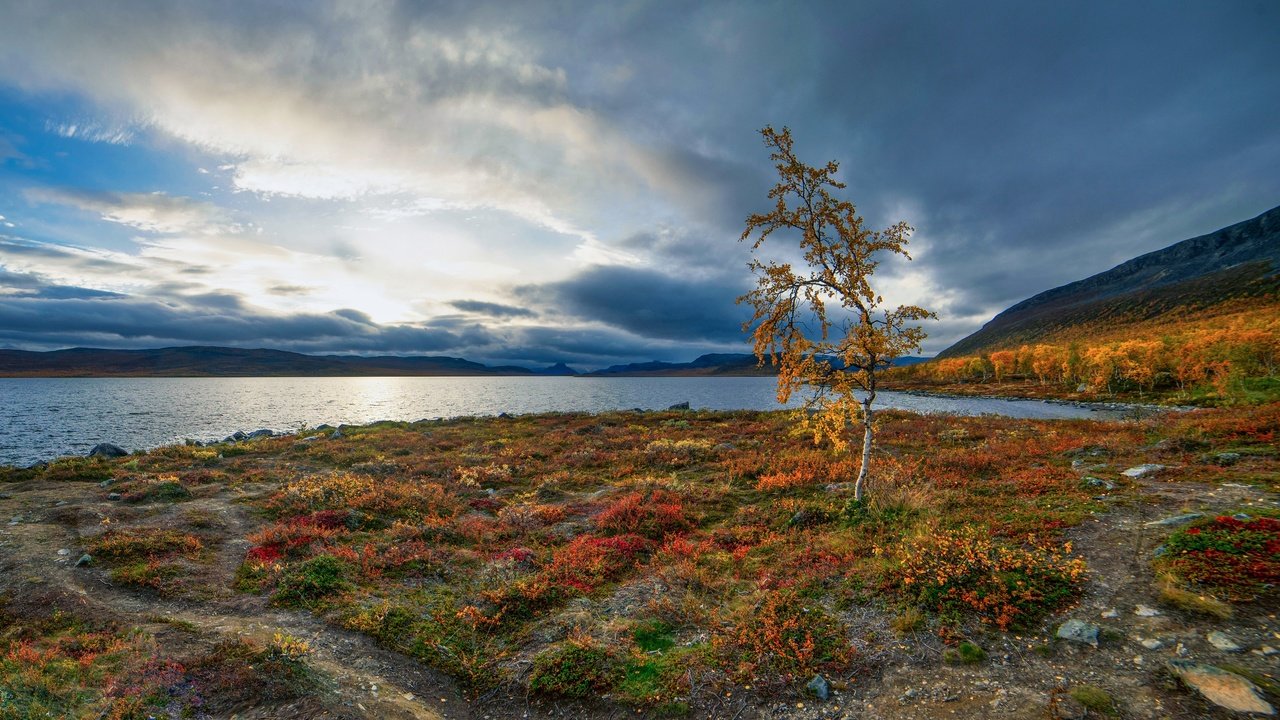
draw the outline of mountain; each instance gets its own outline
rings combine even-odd
[[[0,376],[11,377],[63,376],[68,377],[174,377],[201,376],[434,376],[531,375],[532,371],[524,367],[506,366],[493,367],[459,358],[422,356],[409,357],[389,356],[372,357],[327,355],[315,356],[277,350],[192,346],[139,350],[119,350],[80,348],[43,352],[0,350]]]
[[[776,370],[767,362],[761,367],[754,354],[742,354],[723,353],[703,355],[688,363],[676,363],[657,361],[617,365],[585,374],[589,376],[767,376],[776,374]],[[894,366],[904,366],[923,362],[930,359],[910,356],[895,359]]]
[[[957,357],[1029,343],[1113,332],[1128,324],[1145,323],[1165,317],[1172,321],[1182,313],[1207,314],[1217,307],[1231,307],[1263,298],[1273,301],[1280,288],[1280,206],[1249,220],[1134,258],[1105,272],[1040,293],[1001,312],[979,330],[939,353],[939,357]]]
[[[581,374],[561,361],[556,364],[535,372],[536,374],[550,376],[575,376]]]

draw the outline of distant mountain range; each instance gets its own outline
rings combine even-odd
[[[683,363],[673,363],[656,361],[618,365],[584,374],[588,376],[770,376],[776,374],[776,369],[767,363],[761,366],[754,354],[706,354],[691,362]],[[906,356],[896,359],[894,365],[904,366],[926,361],[928,358]]]
[[[275,376],[466,376],[489,375],[537,375],[543,372],[515,366],[489,366],[459,358],[436,356],[317,356],[277,350],[193,346],[137,350],[120,350],[81,348],[43,352],[0,350],[0,376],[13,377],[61,376],[98,377]],[[571,369],[559,364],[546,369],[545,374],[574,374]]]
[[[490,366],[460,358],[441,356],[364,356],[310,355],[278,350],[193,346],[155,349],[127,350],[80,348],[42,352],[0,349],[0,377],[274,377],[297,376],[575,376],[583,374],[561,362],[539,370],[516,366]],[[584,374],[588,376],[724,376],[773,375],[773,367],[759,367],[753,354],[706,354],[688,363],[649,362],[618,365]],[[900,358],[898,364],[921,362],[924,358]]]
[[[1249,220],[1142,255],[1105,272],[1040,293],[1005,310],[978,331],[949,347],[937,357],[956,357],[1037,342],[1047,342],[1071,333],[1113,331],[1131,323],[1144,322],[1179,312],[1202,313],[1229,301],[1276,295],[1280,288],[1280,206]]]

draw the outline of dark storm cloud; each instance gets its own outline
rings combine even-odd
[[[0,295],[0,339],[10,345],[40,349],[75,344],[94,344],[112,347],[128,347],[202,343],[323,351],[340,350],[407,353],[438,352],[489,343],[493,339],[485,329],[476,325],[448,329],[425,324],[378,325],[361,312],[347,309],[327,313],[271,314],[255,308],[236,295],[226,294],[130,296],[50,283],[36,276],[0,270],[0,287],[12,292]]]
[[[453,307],[467,313],[491,316],[496,318],[529,317],[537,316],[534,312],[528,309],[504,304],[472,300],[459,300],[448,303]]]
[[[564,281],[519,287],[516,295],[545,309],[585,320],[600,322],[652,340],[704,341],[721,343],[742,339],[741,323],[750,315],[734,301],[747,289],[739,278],[671,276],[652,269],[612,266],[594,266]]]

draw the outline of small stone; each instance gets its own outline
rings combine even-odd
[[[1140,639],[1139,642],[1142,646],[1149,650],[1156,650],[1163,647],[1163,642],[1157,639]]]
[[[1162,615],[1161,611],[1143,604],[1139,604],[1135,607],[1134,614],[1140,617],[1154,617]]]
[[[329,436],[330,439],[340,439],[346,436],[340,429],[335,429]]]
[[[1057,629],[1056,636],[1062,639],[1082,644],[1088,644],[1097,649],[1098,643],[1099,626],[1076,619],[1069,619]]]
[[[1168,553],[1168,549],[1167,546],[1163,544],[1155,548],[1152,552],[1153,557],[1160,557]]]
[[[112,501],[117,501],[121,500],[122,496],[120,493],[114,492],[107,495],[107,500]]]
[[[1145,523],[1145,527],[1168,527],[1186,524],[1203,517],[1203,513],[1187,513],[1185,514]]]
[[[1109,608],[1101,613],[1101,618],[1111,619],[1119,617],[1119,611],[1114,608]]]
[[[1165,470],[1166,466],[1158,464],[1143,464],[1124,470],[1121,474],[1130,478],[1140,478]]]
[[[1242,652],[1245,649],[1237,643],[1231,638],[1221,631],[1214,631],[1207,634],[1206,639],[1213,647],[1223,652],[1232,653]]]
[[[1089,385],[1082,383],[1077,386],[1076,391],[1078,393],[1084,393],[1089,391]]]
[[[825,700],[829,699],[830,693],[830,686],[827,680],[820,674],[813,677],[805,687],[820,700]]]
[[[1253,651],[1257,654],[1268,657],[1278,654],[1280,654],[1280,650],[1268,645],[1264,645]]]
[[[57,549],[57,555],[65,557],[70,555],[71,551],[65,548]]]
[[[1238,513],[1232,516],[1233,519],[1242,522],[1246,522],[1252,519],[1248,514],[1244,513]]]
[[[74,563],[75,567],[82,567],[87,566],[92,563],[92,557],[88,554],[84,554]]]
[[[1101,488],[1107,490],[1113,490],[1116,488],[1116,484],[1112,481],[1092,476],[1088,476],[1084,478],[1084,484],[1087,486]]]
[[[1240,453],[1232,452],[1221,452],[1213,456],[1214,461],[1218,464],[1223,465],[1232,465],[1239,461],[1241,457]]]
[[[1265,701],[1254,684],[1243,677],[1213,666],[1184,660],[1171,660],[1167,664],[1170,671],[1188,687],[1195,690],[1207,700],[1223,708],[1240,713],[1252,713],[1270,716],[1275,714],[1274,708]]]

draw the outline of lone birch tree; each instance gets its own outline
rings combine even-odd
[[[767,357],[778,369],[778,401],[785,404],[795,394],[803,394],[804,404],[797,416],[818,443],[827,439],[838,453],[848,451],[860,420],[862,431],[861,463],[855,484],[855,500],[862,502],[869,471],[874,431],[873,407],[880,373],[896,358],[919,349],[926,332],[913,322],[937,316],[918,306],[887,307],[870,282],[882,252],[911,258],[905,249],[912,227],[901,221],[883,230],[868,230],[853,203],[831,195],[847,186],[834,178],[840,166],[834,160],[821,167],[806,166],[795,155],[790,129],[766,127],[760,131],[780,178],[767,196],[776,203],[770,212],[750,215],[739,241],[751,241],[753,256],[749,266],[757,280],[756,288],[737,299],[755,308],[753,316],[742,328],[752,333],[755,354],[762,365]],[[762,261],[759,254],[764,243],[780,231],[791,242],[798,240],[804,263]]]

